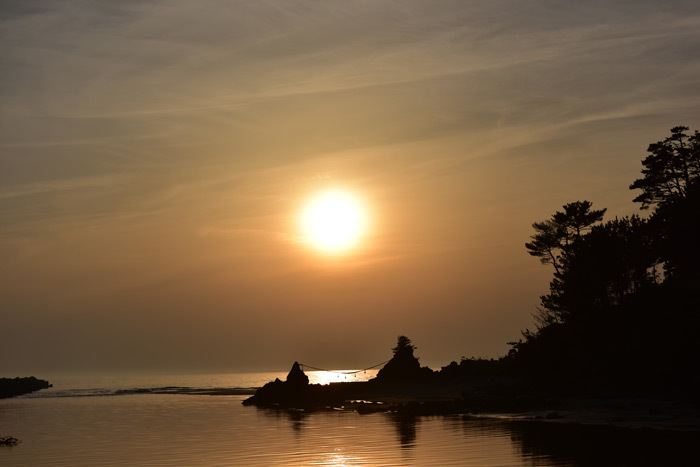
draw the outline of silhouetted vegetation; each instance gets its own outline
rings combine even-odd
[[[526,245],[527,252],[555,266],[549,294],[542,297],[536,317],[537,330],[523,332],[524,339],[514,343],[508,358],[512,367],[537,388],[586,394],[602,393],[665,394],[688,391],[699,382],[700,350],[700,133],[687,135],[688,127],[674,127],[669,138],[649,146],[649,156],[643,160],[643,177],[631,184],[630,188],[643,190],[633,201],[642,203],[641,209],[653,211],[648,218],[633,215],[601,222],[605,210],[591,210],[592,204],[588,201],[569,203],[547,220],[533,224],[536,233]]]
[[[33,377],[0,378],[0,399],[17,396],[29,393],[42,389],[51,387],[51,384],[47,381],[38,379],[32,376]]]
[[[642,177],[631,184],[630,189],[643,191],[633,201],[641,203],[642,211],[652,211],[647,217],[633,215],[602,221],[607,209],[593,209],[593,203],[587,200],[568,203],[545,220],[533,223],[534,234],[525,246],[528,253],[554,268],[548,294],[542,296],[535,315],[536,330],[524,330],[522,339],[512,343],[508,356],[496,360],[464,359],[443,367],[438,376],[449,379],[462,379],[474,383],[468,398],[486,392],[491,395],[553,395],[566,394],[586,396],[621,395],[693,395],[700,380],[700,133],[689,134],[686,126],[672,128],[670,137],[649,146],[648,155],[642,162]]]
[[[591,225],[602,220],[606,209],[598,210],[591,210],[592,203],[588,201],[577,201],[563,206],[564,212],[558,211],[549,219],[542,222],[536,222],[532,225],[537,233],[531,237],[533,241],[525,244],[530,255],[539,257],[543,264],[552,264],[556,272],[560,272],[559,263],[559,255],[572,243],[580,238],[582,233],[590,229]]]
[[[277,381],[267,384],[245,403],[293,407],[315,407],[340,404],[353,399],[395,400],[399,397],[414,401],[380,405],[361,403],[356,409],[361,413],[391,410],[404,415],[498,411],[517,411],[556,406],[558,396],[695,396],[700,378],[700,133],[687,134],[688,127],[674,127],[669,138],[649,146],[650,155],[643,160],[643,176],[629,187],[643,192],[634,199],[649,216],[632,215],[603,221],[607,209],[593,209],[593,203],[587,200],[568,203],[548,219],[533,224],[535,233],[525,245],[528,253],[554,268],[548,294],[542,296],[535,318],[536,330],[524,330],[522,339],[513,343],[507,356],[497,359],[461,358],[436,372],[420,365],[410,338],[400,335],[391,360],[379,371],[377,378],[365,383],[335,383],[328,386],[310,385],[296,362],[286,382]],[[449,388],[460,388],[462,398],[444,399]]]

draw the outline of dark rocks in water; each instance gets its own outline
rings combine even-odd
[[[301,368],[298,362],[294,362],[285,382],[278,379],[268,383],[256,391],[254,395],[243,402],[244,405],[270,406],[293,407],[300,408],[308,405],[312,402],[311,398],[309,380]]]
[[[262,407],[272,407],[306,409],[315,409],[325,407],[341,406],[351,395],[361,395],[367,383],[332,383],[328,385],[311,384],[299,364],[295,362],[287,377],[286,381],[276,380],[266,384],[251,397],[243,401],[243,405],[252,405]]]
[[[295,386],[287,382],[283,382],[278,379],[274,381],[266,384],[261,388],[256,391],[255,395],[243,401],[243,405],[252,405],[260,407],[272,407],[306,409],[315,409],[325,407],[333,407],[342,405],[346,398],[348,392],[332,384],[327,386],[323,386],[318,384],[311,384],[304,386]],[[360,383],[346,383],[349,384],[362,384]]]
[[[292,386],[298,387],[309,386],[309,381],[308,377],[302,370],[299,363],[295,361],[291,369],[286,378],[286,383]]]
[[[22,441],[19,440],[11,436],[7,436],[5,437],[0,437],[0,445],[3,446],[12,446],[16,445]]]
[[[30,393],[42,389],[48,388],[53,386],[47,381],[38,379],[32,376],[33,377],[0,378],[0,399],[12,397]]]
[[[379,371],[377,377],[367,382],[332,383],[328,385],[310,384],[299,363],[294,363],[284,382],[277,379],[258,389],[254,395],[243,402],[244,405],[287,407],[288,408],[314,408],[343,405],[344,401],[361,399],[370,393],[373,397],[389,397],[402,396],[418,392],[436,375],[429,367],[421,367],[413,352],[415,348],[407,337],[400,336],[392,359]]]

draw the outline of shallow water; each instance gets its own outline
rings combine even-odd
[[[378,413],[363,415],[347,411],[330,411],[311,413],[300,411],[278,411],[241,406],[244,396],[213,396],[170,394],[143,394],[67,397],[60,394],[83,394],[87,387],[70,388],[62,383],[42,397],[24,397],[0,401],[0,436],[11,435],[23,441],[17,447],[0,447],[0,463],[3,467],[198,466],[448,466],[695,465],[695,444],[689,434],[662,434],[526,423],[510,423],[488,420],[476,420],[460,416],[438,417],[400,417],[395,414]],[[162,379],[150,381],[157,386],[224,387],[233,383],[237,388],[245,378],[220,377],[182,381],[179,385]],[[134,385],[134,380],[120,379],[122,388]],[[98,386],[112,388],[103,382]]]
[[[471,421],[465,423],[458,418],[399,419],[386,414],[361,415],[340,411],[313,413],[262,410],[241,406],[242,396],[143,395],[115,397],[20,399],[1,402],[2,430],[22,440],[21,445],[0,451],[3,466],[63,467],[68,466],[170,466],[373,465],[441,465],[530,465],[511,441],[510,433],[498,424]]]

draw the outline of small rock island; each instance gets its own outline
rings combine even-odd
[[[29,393],[48,388],[53,386],[48,381],[35,378],[34,375],[30,377],[0,378],[0,399],[13,397]]]

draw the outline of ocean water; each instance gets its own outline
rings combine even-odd
[[[284,374],[255,373],[226,375],[124,376],[74,376],[53,378],[54,388],[18,398],[0,400],[0,436],[14,436],[22,441],[14,447],[0,447],[0,465],[4,467],[199,466],[509,466],[636,465],[695,465],[697,444],[689,441],[685,435],[634,432],[538,423],[517,423],[458,416],[403,417],[389,413],[361,415],[351,411],[333,410],[319,412],[285,411],[244,407],[241,403],[247,396],[196,395],[198,389],[255,387]],[[326,381],[330,376],[310,373],[310,379]],[[373,373],[360,375],[360,379],[372,377]]]

